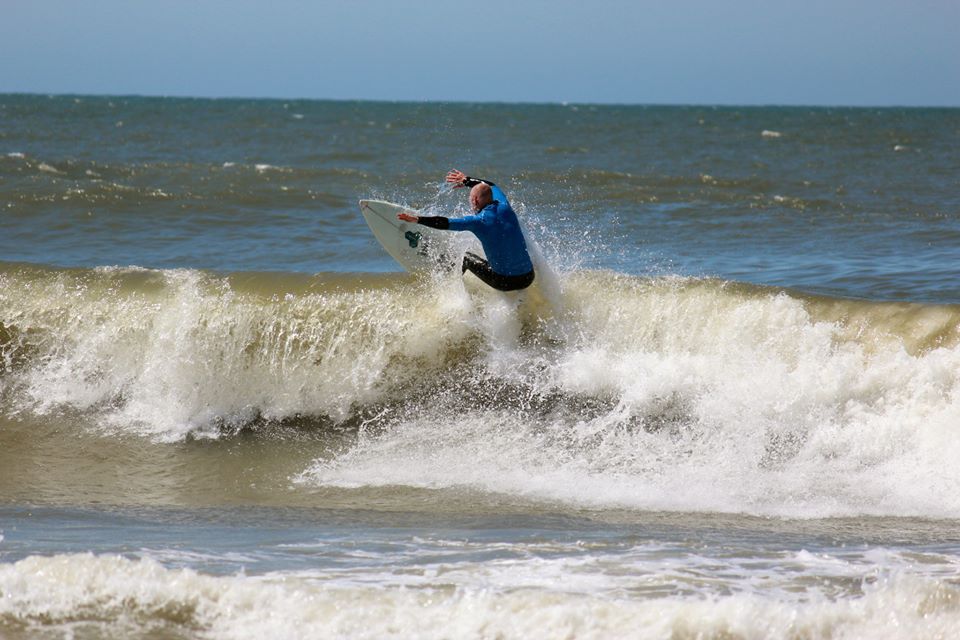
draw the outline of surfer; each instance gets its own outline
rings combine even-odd
[[[471,231],[481,241],[487,260],[471,252],[465,254],[462,265],[462,274],[469,270],[490,287],[503,291],[526,289],[535,279],[534,270],[517,216],[502,190],[490,181],[472,178],[458,170],[451,170],[445,180],[455,188],[470,187],[469,199],[475,215],[452,219],[441,216],[419,216],[405,212],[398,214],[398,219],[438,229],[457,231]]]

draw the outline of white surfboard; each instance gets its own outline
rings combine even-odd
[[[374,235],[388,253],[408,271],[414,273],[430,271],[442,266],[455,264],[459,257],[451,240],[449,232],[399,220],[397,214],[405,211],[416,215],[417,212],[397,204],[378,200],[360,200],[360,210]]]

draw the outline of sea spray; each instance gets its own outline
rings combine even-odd
[[[956,515],[960,505],[950,487],[958,482],[949,460],[960,452],[951,435],[957,416],[957,349],[944,347],[911,353],[903,338],[880,327],[852,331],[839,322],[816,319],[799,299],[783,294],[673,278],[651,282],[612,275],[582,273],[568,282],[571,335],[562,343],[534,340],[508,347],[498,359],[459,374],[460,384],[437,383],[429,401],[415,416],[360,444],[344,458],[319,462],[313,473],[316,483],[359,482],[436,487],[469,485],[479,490],[601,507],[738,511],[808,517],[867,514]],[[858,303],[850,303],[851,311],[870,316]],[[880,307],[873,315],[879,321],[888,314]],[[508,359],[512,367],[495,366]]]
[[[405,383],[403,360],[428,362],[440,355],[449,335],[456,335],[461,325],[439,315],[437,307],[423,308],[417,284],[342,293],[333,288],[319,293],[240,294],[225,280],[188,270],[140,273],[117,270],[4,275],[5,322],[27,338],[22,350],[37,354],[5,381],[5,388],[18,390],[18,405],[42,413],[64,406],[99,413],[112,428],[176,439],[219,426],[241,426],[259,415],[272,420],[302,414],[344,418],[354,406],[375,402],[384,391]]]

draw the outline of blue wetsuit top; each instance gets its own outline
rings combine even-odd
[[[475,214],[459,218],[434,217],[430,218],[420,217],[419,222],[428,226],[458,231],[470,231],[475,234],[482,244],[484,252],[492,270],[499,274],[509,276],[524,275],[534,270],[517,216],[502,190],[494,184],[484,180],[491,188],[494,201]],[[470,178],[466,178],[465,185],[472,186],[482,181]]]

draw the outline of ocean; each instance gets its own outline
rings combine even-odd
[[[328,638],[951,639],[960,631],[960,109],[540,105],[0,95],[0,634],[1,638]],[[507,297],[457,273],[405,274],[376,242],[359,213],[360,198],[386,199],[438,216],[468,214],[466,193],[443,185],[453,167],[501,185],[521,217],[538,275],[533,288]]]

